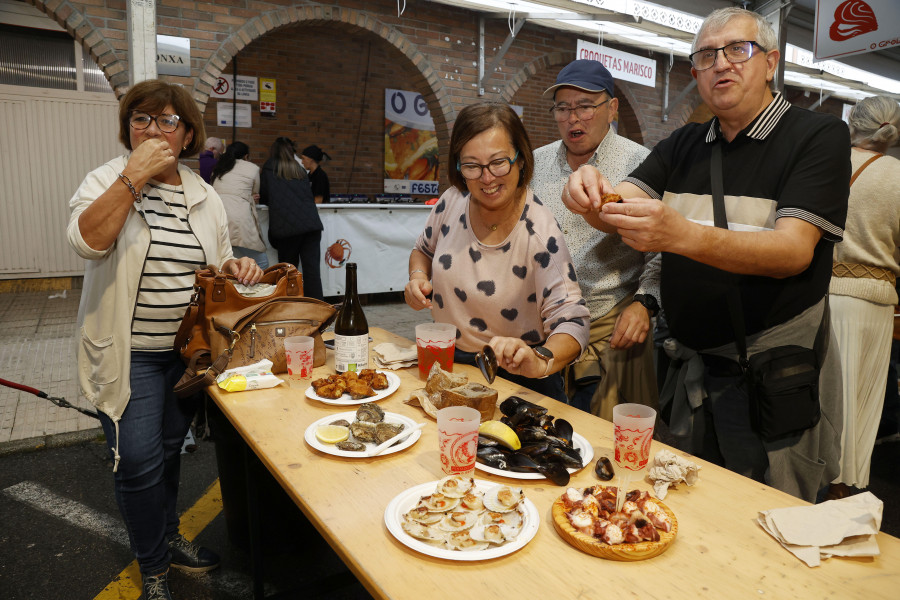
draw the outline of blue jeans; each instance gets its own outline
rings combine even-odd
[[[256,251],[249,248],[237,246],[232,247],[234,257],[239,258],[248,257],[254,260],[261,269],[265,270],[269,265],[268,257],[266,251]]]
[[[119,422],[118,449],[120,460],[114,479],[115,496],[129,536],[132,549],[143,575],[156,575],[168,569],[170,559],[167,538],[177,532],[179,521],[176,508],[180,471],[180,450],[197,407],[199,396],[189,399],[178,399],[172,390],[186,368],[179,355],[173,351],[159,352],[132,351],[130,376],[131,398]],[[100,418],[111,454],[117,439],[115,427],[110,417],[101,412]]]
[[[531,378],[519,375],[512,374],[501,368],[496,375],[516,384],[564,403],[568,400],[564,390],[563,380],[560,372],[554,373],[546,378],[541,379]],[[466,352],[456,348],[454,355],[454,363],[475,365],[475,359],[476,353]]]

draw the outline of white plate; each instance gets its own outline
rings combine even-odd
[[[407,534],[402,528],[402,515],[414,507],[420,498],[434,493],[438,480],[413,487],[396,496],[387,506],[384,517],[386,526],[392,535],[403,544],[416,551],[433,557],[459,561],[474,561],[492,559],[510,554],[525,546],[537,533],[541,521],[537,508],[527,497],[524,501],[525,522],[521,531],[514,541],[483,550],[469,551],[460,551],[441,548],[430,545]],[[482,492],[499,484],[483,480],[475,480],[476,488]]]
[[[377,390],[375,395],[361,399],[353,399],[346,393],[340,398],[336,399],[324,398],[318,395],[312,385],[307,388],[306,393],[307,397],[330,405],[349,406],[357,405],[369,402],[374,402],[380,400],[389,396],[399,388],[400,384],[400,379],[398,375],[388,371],[377,371],[385,374],[389,384],[387,388],[383,390]]]
[[[315,449],[336,456],[354,458],[367,458],[367,452],[378,445],[374,443],[365,443],[367,450],[358,452],[341,450],[333,444],[324,444],[317,439],[315,433],[317,427],[327,424],[337,420],[344,419],[352,423],[355,419],[356,411],[351,411],[332,415],[324,417],[313,423],[306,430],[304,436],[305,441]],[[398,452],[412,446],[421,436],[421,429],[413,433],[403,440],[381,452],[380,456]],[[395,413],[385,412],[384,422],[403,424],[408,429],[416,426],[416,422],[408,417]]]
[[[486,465],[476,461],[475,468],[488,473],[504,477],[516,479],[545,479],[545,476],[539,473],[519,472],[504,470]],[[582,468],[590,463],[593,458],[594,452],[592,447],[586,438],[577,433],[573,432],[572,441],[574,448],[581,450],[583,462]],[[571,474],[581,469],[570,468],[566,468]]]

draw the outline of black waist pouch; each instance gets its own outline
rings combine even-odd
[[[800,433],[816,425],[820,419],[819,388],[819,366],[815,350],[792,345],[773,348],[756,354],[749,358],[749,365],[746,371],[749,399],[751,428],[765,441],[772,441]]]

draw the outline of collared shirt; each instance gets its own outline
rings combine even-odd
[[[835,117],[794,107],[779,94],[731,143],[723,139],[717,118],[705,124],[687,124],[658,145],[640,167],[625,179],[677,210],[680,214],[697,223],[714,227],[710,174],[710,158],[713,144],[722,144],[725,205],[729,229],[740,231],[772,231],[778,218],[791,217],[811,222],[823,231],[809,267],[798,275],[781,279],[761,276],[734,275],[671,253],[663,253],[661,287],[662,302],[673,336],[692,349],[701,350],[735,341],[726,300],[735,285],[740,291],[747,337],[790,320],[818,302],[825,295],[831,275],[833,242],[841,240],[846,215],[850,173],[848,126]]]
[[[645,263],[657,254],[647,255],[633,249],[623,242],[619,235],[604,233],[587,224],[582,216],[573,213],[564,206],[561,199],[562,191],[572,171],[567,161],[565,144],[560,140],[539,148],[534,152],[535,166],[531,187],[535,194],[552,212],[560,225],[573,258],[580,286],[593,320],[605,315],[628,295],[636,293],[650,294],[659,300],[659,283],[658,260],[645,268]],[[598,168],[614,186],[640,164],[650,151],[638,144],[618,135],[611,128],[587,163]]]

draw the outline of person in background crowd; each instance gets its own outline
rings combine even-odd
[[[270,243],[277,251],[279,262],[287,262],[299,267],[303,274],[304,295],[323,300],[323,291],[320,273],[320,244],[323,227],[313,197],[309,182],[300,166],[294,159],[294,152],[291,140],[280,136],[272,145],[269,158],[263,166],[261,174],[260,202],[269,206],[269,228],[268,235]]]
[[[201,176],[205,182],[210,183],[211,174],[219,158],[225,149],[224,142],[220,139],[215,137],[211,137],[206,140],[203,152],[198,156],[199,167]]]
[[[327,203],[330,197],[330,186],[328,176],[321,167],[321,163],[325,160],[330,160],[331,157],[316,145],[310,145],[303,150],[300,157],[303,165],[309,175],[310,182],[315,200],[316,204]]]
[[[619,235],[602,232],[590,226],[582,217],[567,210],[561,200],[562,190],[570,174],[584,164],[594,165],[616,185],[650,153],[644,147],[618,135],[610,127],[618,109],[612,75],[599,61],[575,60],[559,71],[555,84],[545,91],[544,96],[552,94],[552,111],[562,139],[535,150],[535,172],[530,186],[534,193],[551,211],[560,225],[572,254],[583,296],[591,313],[591,331],[590,344],[582,357],[567,369],[567,391],[572,405],[612,421],[612,408],[620,402],[634,402],[656,407],[658,395],[654,371],[651,320],[658,311],[659,259],[657,254],[645,254],[627,246]]]
[[[695,37],[690,58],[699,93],[716,117],[704,124],[689,123],[658,144],[644,162],[614,189],[624,200],[601,205],[601,195],[614,190],[594,166],[582,166],[570,178],[564,193],[564,203],[599,229],[617,231],[628,245],[643,252],[662,252],[661,298],[672,337],[702,356],[707,395],[694,420],[695,446],[688,451],[811,502],[838,473],[841,423],[840,368],[837,352],[825,352],[820,374],[821,417],[814,427],[773,442],[764,440],[751,426],[748,395],[727,300],[735,294],[740,296],[749,357],[769,348],[790,345],[812,348],[819,329],[828,326],[826,296],[831,276],[833,243],[842,239],[850,177],[849,134],[846,125],[835,117],[792,107],[780,93],[774,97],[769,87],[778,65],[777,36],[763,16],[743,9],[727,8],[711,12]],[[714,226],[710,164],[715,144],[722,148],[722,174],[728,229]],[[831,333],[823,328],[823,339],[828,340]]]
[[[839,499],[868,486],[872,454],[885,397],[883,383],[887,378],[893,332],[894,310],[898,297],[895,287],[900,268],[900,161],[883,153],[900,138],[900,104],[887,96],[872,96],[860,100],[850,112],[849,122],[853,176],[843,242],[834,247],[833,274],[829,289],[831,321],[837,340],[841,359],[844,408],[842,439],[841,472],[831,485],[826,499]]]
[[[227,217],[217,192],[191,170],[179,164],[178,157],[195,155],[203,146],[205,132],[201,113],[185,88],[154,79],[135,84],[121,99],[119,111],[119,139],[129,152],[88,173],[69,203],[72,211],[67,230],[68,242],[85,261],[85,275],[79,313],[78,377],[82,394],[96,406],[113,462],[115,494],[143,580],[143,597],[149,600],[171,600],[167,579],[169,566],[189,571],[207,571],[219,566],[219,557],[208,549],[197,546],[179,533],[176,507],[182,445],[200,398],[177,399],[172,389],[186,369],[180,354],[173,349],[175,335],[191,297],[195,269],[214,263],[246,284],[256,283],[264,273],[250,258],[234,259],[229,241]]]
[[[259,200],[260,168],[248,160],[249,149],[247,145],[241,142],[234,142],[228,146],[213,170],[211,177],[211,183],[222,199],[229,221],[229,232],[234,256],[238,258],[246,256],[251,258],[263,269],[268,268],[268,260],[255,206]]]
[[[578,286],[574,266],[561,231],[551,213],[528,189],[534,166],[530,140],[519,117],[508,105],[497,103],[479,103],[462,108],[454,124],[449,148],[448,175],[453,187],[445,192],[433,209],[409,259],[409,282],[405,288],[405,302],[415,310],[431,309],[434,320],[457,325],[455,362],[474,364],[475,354],[488,344],[494,349],[503,376],[518,384],[564,402],[565,398],[560,370],[581,354],[589,337],[589,315]]]

